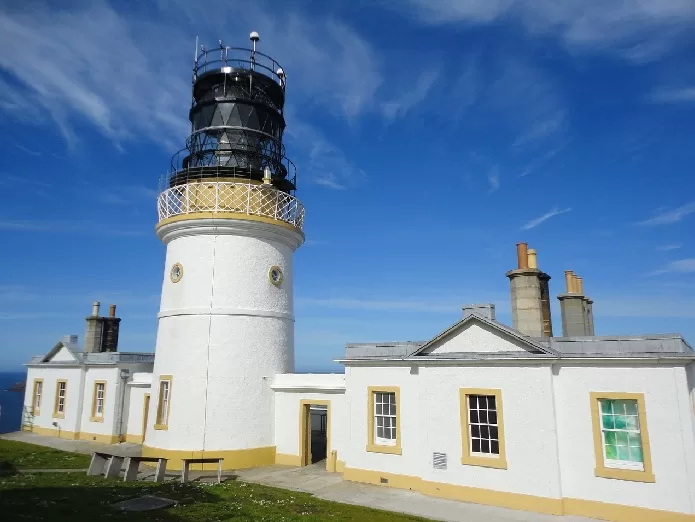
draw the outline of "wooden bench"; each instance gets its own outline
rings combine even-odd
[[[128,457],[126,464],[126,468],[124,476],[124,481],[128,481],[137,480],[137,477],[140,463],[145,462],[155,462],[157,463],[154,475],[153,482],[162,482],[164,479],[168,459],[155,457]]]
[[[218,463],[218,483],[221,483],[222,467],[223,462],[224,458],[191,458],[189,459],[182,459],[182,470],[181,483],[185,483],[188,481],[190,464],[195,464]]]
[[[124,461],[125,457],[104,452],[94,452],[86,475],[99,475],[103,474],[105,478],[116,478],[118,477]]]

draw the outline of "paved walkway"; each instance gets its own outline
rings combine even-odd
[[[91,441],[63,439],[51,436],[40,435],[32,432],[19,431],[0,435],[1,439],[12,440],[49,447],[66,451],[91,455],[94,451],[102,451],[116,453],[123,456],[141,456],[141,446],[133,443],[107,444]]]
[[[341,474],[325,472],[325,461],[313,465],[300,468],[276,465],[235,471],[234,475],[240,480],[310,493],[319,498],[344,503],[365,506],[389,511],[405,513],[431,519],[448,522],[598,522],[593,519],[570,516],[554,516],[481,505],[431,497],[416,492],[366,484],[344,481]],[[2,434],[0,438],[25,442],[74,452],[90,454],[94,451],[104,451],[117,452],[126,456],[139,456],[141,449],[140,445],[124,443],[113,446],[90,441],[74,441],[26,432]],[[210,473],[201,473],[202,477]],[[178,473],[173,478],[178,479]]]

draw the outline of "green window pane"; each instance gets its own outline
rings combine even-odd
[[[628,446],[628,434],[625,432],[616,432],[617,440],[617,445],[620,446]]]
[[[627,425],[626,416],[622,415],[615,415],[614,417],[614,421],[615,429],[626,429]]]
[[[629,459],[629,448],[625,446],[618,446],[617,449],[618,460],[628,461]]]
[[[641,447],[637,448],[635,447],[631,447],[630,450],[630,460],[636,462],[643,462],[643,452]]]
[[[613,417],[612,415],[602,415],[602,424],[604,429],[614,429],[615,427]]]
[[[601,401],[600,399],[602,413],[606,413],[608,414],[612,413],[611,402],[610,400],[602,399]]]
[[[623,417],[623,421],[624,420],[626,425],[626,429],[632,430],[636,430],[639,429],[639,425],[638,418],[639,417],[630,415],[631,416],[627,416]]]
[[[616,460],[617,458],[617,449],[615,446],[607,445],[605,447],[605,455],[607,459]]]
[[[616,445],[616,433],[611,431],[607,431],[609,432],[604,432],[605,434],[605,443],[608,445]]]
[[[626,413],[630,415],[637,415],[638,411],[637,405],[637,401],[635,400],[626,400],[625,403],[626,409]]]
[[[630,433],[629,435],[628,433],[629,441],[629,445],[632,447],[641,448],[641,438],[640,434],[634,433]]]
[[[621,414],[619,415],[625,414],[626,410],[626,402],[628,401],[622,400],[614,400],[613,402],[614,414]]]

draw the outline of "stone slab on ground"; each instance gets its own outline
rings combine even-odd
[[[122,501],[112,505],[113,508],[123,511],[149,511],[168,507],[178,504],[174,500],[148,495]]]

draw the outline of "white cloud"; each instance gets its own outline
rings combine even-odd
[[[682,219],[695,212],[695,201],[674,209],[668,209],[660,211],[658,214],[651,218],[637,223],[638,225],[647,226],[652,226],[670,224],[676,223],[682,220]]]
[[[689,87],[687,88],[663,88],[655,90],[650,96],[650,100],[657,103],[690,103],[695,102],[695,87]]]
[[[498,190],[500,186],[499,169],[498,165],[495,165],[488,171],[487,178],[489,185],[490,185],[488,193],[492,193]]]
[[[78,234],[95,235],[126,236],[140,236],[146,233],[142,228],[125,228],[121,226],[110,226],[102,222],[76,221],[21,220],[0,218],[0,230],[28,232]]]
[[[651,273],[650,275],[657,275],[669,273],[695,273],[695,258],[688,258],[670,262],[661,268]]]
[[[397,118],[405,116],[411,109],[422,102],[428,94],[439,76],[439,71],[431,70],[421,74],[414,87],[391,100],[381,104],[381,112],[388,121],[392,121]]]
[[[555,208],[545,214],[533,219],[522,226],[520,230],[529,230],[534,228],[538,226],[548,220],[554,217],[571,211],[573,209],[569,208],[560,210],[557,206]]]
[[[565,0],[557,2],[530,0],[407,0],[417,18],[429,24],[445,24],[458,23],[481,24],[494,22],[504,18],[516,20],[532,35],[555,35],[569,48],[616,53],[630,60],[642,62],[657,58],[686,36],[687,29],[695,24],[695,3],[689,0]]]
[[[669,244],[661,245],[657,247],[657,250],[662,251],[669,251],[676,250],[682,248],[683,244],[677,243],[679,244]]]

